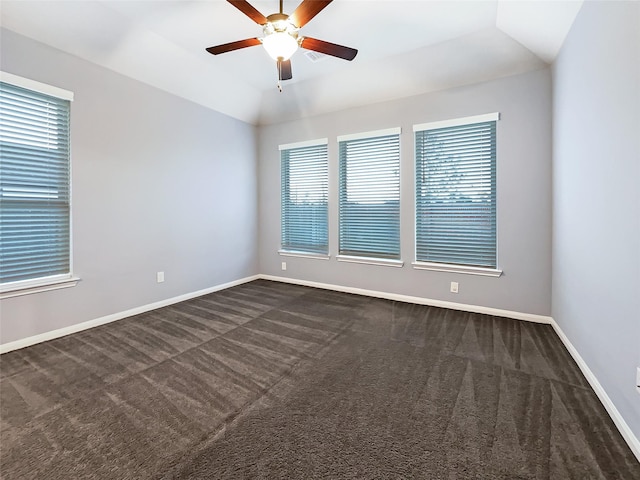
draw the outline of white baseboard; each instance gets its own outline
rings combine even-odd
[[[471,305],[406,295],[364,289],[316,282],[261,274],[258,278],[325,289],[330,290],[398,301],[444,308],[510,318],[544,324],[552,324],[552,318],[548,316],[518,312],[481,306]]]
[[[193,298],[215,292],[258,279],[259,275],[255,275],[230,282],[218,285],[205,289],[181,295],[106,316],[40,334],[0,345],[0,354],[27,347],[39,343],[51,340],[125,318],[184,301]]]
[[[635,435],[618,410],[592,371],[568,338],[556,321],[552,318],[551,324],[557,334],[577,364],[608,413],[623,437],[636,457],[640,462],[640,441]]]
[[[205,289],[185,294],[91,320],[0,345],[0,354],[8,352],[78,332],[152,310],[232,287],[258,279],[264,279],[313,287],[386,299],[472,312],[547,324],[553,323],[551,317],[491,308],[430,299],[425,298],[329,284],[261,274],[255,275]]]

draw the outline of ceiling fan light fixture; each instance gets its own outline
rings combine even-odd
[[[266,36],[262,39],[262,44],[269,55],[275,60],[287,60],[294,54],[298,47],[298,41],[293,35],[287,32],[280,32],[276,31]]]

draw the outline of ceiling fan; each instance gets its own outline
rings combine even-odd
[[[283,0],[279,2],[279,13],[274,13],[266,17],[245,0],[226,0],[258,24],[263,27],[264,37],[260,38],[250,38],[207,48],[208,53],[216,55],[252,46],[262,45],[270,56],[277,62],[278,78],[278,88],[282,91],[279,81],[292,79],[292,71],[290,58],[299,46],[307,50],[311,50],[350,61],[354,59],[358,51],[352,48],[309,37],[299,36],[299,30],[328,5],[333,0],[303,0],[291,15],[283,14]]]

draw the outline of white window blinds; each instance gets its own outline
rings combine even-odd
[[[281,242],[283,251],[317,254],[328,254],[328,164],[327,139],[319,141],[300,144],[280,145],[281,155]]]
[[[399,210],[400,192],[400,129],[391,129],[364,134],[342,136],[338,138],[339,144],[339,251],[341,255],[388,259],[400,259],[400,214]]]
[[[414,126],[415,136],[416,183],[416,261],[496,268],[496,124],[498,113],[451,121]]]
[[[4,82],[0,83],[0,284],[70,273],[70,219],[69,100],[56,97]]]

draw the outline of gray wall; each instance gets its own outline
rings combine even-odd
[[[635,370],[640,364],[640,2],[585,2],[553,68],[554,105],[553,112],[553,197],[554,201],[553,248],[553,316],[596,376],[636,436],[640,439],[640,396],[635,390]]]
[[[61,87],[76,93],[71,112],[73,270],[82,280],[76,287],[2,300],[1,306],[0,343],[5,343],[243,278],[257,273],[257,187],[255,127],[189,102],[3,29],[0,67],[4,71]],[[156,271],[165,271],[166,283],[156,284]]]
[[[259,248],[261,273],[305,280],[508,310],[529,314],[550,315],[551,301],[551,73],[546,69],[476,85],[448,90],[286,123],[261,127],[259,133]],[[503,277],[497,278],[414,270],[410,264],[414,259],[414,205],[413,124],[487,113],[501,112],[501,119],[498,123],[498,231],[499,267],[504,270]],[[401,126],[401,245],[404,268],[398,268],[337,262],[334,257],[338,249],[337,224],[337,135]],[[332,257],[330,261],[278,256],[280,241],[280,169],[279,144],[315,139],[329,137],[330,207],[330,252]],[[459,281],[460,294],[449,293],[449,281]],[[287,271],[281,271],[281,261],[287,261]]]

